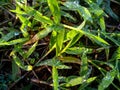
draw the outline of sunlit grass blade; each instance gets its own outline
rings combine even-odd
[[[53,23],[52,20],[49,20],[51,19],[46,16],[42,15],[42,13],[38,11],[31,7],[27,6],[17,3],[19,7],[23,9],[25,11],[20,10],[22,11],[19,10],[19,12],[16,10],[11,10],[16,13],[24,12],[18,15],[23,15],[23,14],[27,15],[31,17],[34,17],[34,19],[42,23],[53,25],[51,24]]]
[[[63,28],[58,28],[60,27],[56,28],[55,28],[57,32],[56,40],[56,55],[58,56],[60,52],[62,49],[65,35],[65,29]],[[57,31],[57,30],[58,30],[59,31]]]
[[[53,28],[52,26],[48,27],[47,27],[43,30],[38,32],[34,37],[24,44],[25,45],[33,43],[39,40],[40,39],[44,38],[45,37],[51,32],[52,32]]]
[[[38,43],[39,42],[35,42],[31,48],[30,46],[30,48],[26,54],[27,55],[25,55],[27,59],[34,51]]]
[[[20,59],[15,53],[15,51],[13,51],[12,50],[11,55],[13,58],[13,59],[18,66],[23,69],[27,71],[31,71],[32,70],[32,66],[30,65],[24,65],[24,64]]]
[[[101,83],[100,84],[99,83],[98,90],[103,90],[107,88],[113,81],[116,75],[116,69],[114,69],[109,72],[107,72],[106,76],[103,78]]]
[[[82,55],[81,58],[81,63],[80,76],[85,77],[86,79],[87,75],[86,77],[88,70],[88,60],[87,55],[86,55],[88,50],[85,50]]]
[[[89,38],[95,42],[99,45],[104,47],[109,46],[109,43],[102,38],[93,34],[88,32],[84,32],[85,35]]]
[[[86,20],[85,20],[76,28],[81,29],[85,26],[86,22]]]
[[[22,23],[21,28],[20,29],[24,37],[28,37],[29,33],[28,35],[27,27],[32,25],[31,24],[31,23],[28,18],[24,17],[21,15],[17,14],[17,16],[20,20]]]
[[[105,25],[104,17],[101,17],[99,21],[102,32],[103,31],[104,33],[106,28]]]
[[[58,59],[53,59],[55,58],[51,59],[48,59],[44,61],[42,61],[36,64],[36,66],[45,66],[43,65],[52,66],[50,67],[54,66],[58,69],[70,69],[70,67],[66,65],[65,65]]]
[[[42,15],[42,13],[40,13],[40,12],[36,10],[31,7],[27,7],[26,12],[27,14],[34,17],[34,19],[42,23],[44,23],[52,25],[53,21],[52,23],[52,20],[49,20],[51,19],[47,17]]]
[[[88,21],[93,22],[91,14],[87,8],[82,6],[81,6],[78,8],[77,9],[80,14],[84,19],[86,21]]]
[[[70,29],[78,31],[80,33],[85,35],[93,41],[97,43],[99,45],[104,47],[109,46],[109,43],[100,37],[88,32],[81,30],[77,28],[66,25],[63,25],[64,27]]]
[[[48,5],[53,15],[54,21],[56,24],[60,23],[61,17],[60,8],[58,4],[58,0],[46,0],[48,1]]]
[[[78,31],[72,30],[70,31],[66,34],[66,36],[67,40],[71,40],[69,42],[62,50],[59,54],[59,55],[65,52],[67,48],[68,48],[74,45],[83,35],[82,33],[78,33]],[[85,24],[85,21],[83,21],[83,23],[78,26],[79,29],[83,28]]]
[[[96,15],[97,17],[95,18],[99,18],[99,19],[103,17],[105,14],[102,8],[99,7],[99,5],[93,2],[94,3],[89,4],[90,6],[90,12]],[[101,1],[102,1],[103,0],[101,0]]]
[[[50,42],[49,44],[50,50],[55,44],[56,46],[56,40],[57,32],[53,30],[50,38]]]
[[[70,87],[78,85],[83,83],[84,81],[85,83],[85,79],[82,77],[73,77],[75,78],[71,78],[67,83],[66,81],[65,87]]]
[[[85,88],[86,87],[92,83],[96,78],[97,77],[92,77],[88,79],[87,78],[86,82],[82,83],[82,85],[77,89],[80,90],[84,90]]]
[[[80,84],[83,85],[81,84],[86,83],[87,86],[89,84],[96,79],[96,77],[92,77],[87,79],[82,78],[84,77],[75,76],[71,76],[66,78],[66,83],[65,84],[61,84],[61,86],[66,87],[72,87]],[[81,89],[80,88],[80,90],[81,90]]]
[[[59,55],[65,52],[66,52],[67,49],[75,44],[83,35],[83,34],[78,33],[73,39],[69,41],[69,42],[62,50],[59,54]]]
[[[67,1],[67,3],[66,1],[64,5],[71,10],[75,10],[78,11],[78,12],[82,17],[85,21],[89,21],[92,22],[92,18],[91,14],[87,8],[78,4],[80,3],[76,1]]]
[[[119,60],[120,58],[120,48],[119,46],[113,54],[111,60]]]
[[[23,43],[29,39],[30,38],[21,38],[13,40],[6,42],[4,42],[0,43],[0,46],[9,45],[14,45],[19,43]]]
[[[59,90],[59,88],[57,87],[59,87],[58,74],[57,68],[54,66],[52,68],[52,74],[53,82],[53,86],[54,90]]]
[[[88,50],[87,54],[93,53],[93,49],[91,48],[79,47],[71,47],[69,48],[65,51],[68,55],[69,54],[78,55],[83,54],[84,51]]]
[[[72,40],[78,33],[78,31],[74,30],[70,30],[72,31],[67,32],[66,39],[68,40]]]

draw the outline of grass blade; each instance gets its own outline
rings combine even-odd
[[[56,24],[60,23],[61,18],[60,9],[59,4],[58,6],[58,1],[56,0],[46,0],[48,1],[48,5],[53,15],[54,21]]]
[[[88,50],[87,50],[83,52],[81,59],[81,63],[80,76],[84,77],[88,77],[85,75],[87,75],[88,69],[88,62],[87,55],[86,54]]]
[[[107,72],[106,76],[103,78],[101,83],[99,84],[98,89],[99,90],[103,90],[107,88],[113,81],[116,75],[116,70],[114,69],[109,72]]]
[[[70,47],[72,48],[68,48],[65,52],[68,54],[78,55],[83,54],[84,51],[88,50],[87,54],[93,53],[93,49],[89,48],[81,47]]]
[[[54,90],[59,90],[58,87],[59,87],[58,74],[57,68],[54,66],[52,68],[52,72],[53,84]]]
[[[18,77],[17,76],[20,72],[19,73],[20,70],[18,66],[16,64],[14,60],[12,62],[12,79],[15,81]]]
[[[28,37],[29,35],[29,33],[27,31],[27,26],[31,26],[31,24],[29,20],[27,19],[29,18],[24,17],[21,15],[17,14],[17,16],[20,20],[22,23],[21,27],[20,28],[21,31],[24,37]]]
[[[19,35],[19,32],[14,31],[10,31],[9,33],[1,37],[3,38],[0,38],[0,43],[3,42],[7,41],[11,39],[16,36],[15,34]]]
[[[109,46],[109,43],[100,37],[88,32],[81,30],[77,28],[66,25],[63,25],[64,27],[70,29],[78,31],[80,33],[85,35],[89,38],[95,42],[99,45],[104,47]]]
[[[34,51],[38,43],[39,42],[35,42],[33,45],[28,51],[25,56],[26,56],[27,59]]]
[[[104,17],[101,17],[99,21],[102,32],[103,31],[104,33],[106,28],[105,25]]]
[[[4,42],[0,43],[0,46],[9,45],[14,45],[19,43],[23,43],[29,39],[27,38],[21,38],[13,40],[12,40],[8,42]]]
[[[63,28],[58,28],[60,27],[54,29],[59,30],[57,31],[56,42],[56,55],[58,56],[61,50],[62,50],[64,38],[65,36],[65,29]]]
[[[33,43],[39,40],[40,39],[44,38],[45,37],[51,32],[52,32],[53,29],[52,26],[50,27],[45,27],[47,28],[43,30],[38,32],[33,38],[24,44],[25,45]]]
[[[59,57],[59,60],[63,62],[64,63],[74,63],[81,64],[81,63],[80,59],[73,57],[68,56],[66,57]]]
[[[79,2],[72,0],[74,1],[69,1],[65,2],[65,4],[64,5],[71,10],[75,10],[79,12],[79,13],[85,21],[89,21],[92,22],[92,18],[91,14],[87,8],[83,6],[79,5]]]
[[[31,71],[32,70],[32,66],[30,65],[24,65],[24,64],[20,59],[15,53],[15,51],[12,51],[10,55],[14,58],[13,59],[18,66],[23,69],[27,71]]]

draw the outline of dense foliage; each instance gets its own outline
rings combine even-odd
[[[120,8],[120,4],[119,0],[58,0],[1,0],[0,3],[0,38],[0,63],[0,90],[5,90],[9,89],[14,90],[33,90],[31,89],[40,90],[94,90],[120,90],[120,26],[119,21],[120,11],[116,9]]]

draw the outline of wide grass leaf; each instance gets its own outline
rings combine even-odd
[[[70,87],[78,85],[83,83],[84,82],[84,78],[82,77],[75,77],[77,78],[73,78],[68,81],[65,85],[66,87]]]
[[[101,83],[99,84],[98,89],[99,90],[103,90],[107,88],[113,81],[115,77],[117,72],[116,71],[114,68],[113,70],[112,70],[109,72],[107,72],[106,76],[103,78]]]
[[[85,50],[82,55],[81,58],[81,63],[80,76],[87,77],[88,67],[88,62],[87,55],[86,55],[88,50]]]
[[[59,90],[58,87],[59,87],[58,74],[57,68],[54,66],[52,68],[52,72],[53,84],[54,90]]]
[[[18,66],[24,70],[29,71],[31,71],[33,67],[30,65],[24,65],[24,64],[16,54],[14,50],[13,52],[12,50],[11,55],[13,58],[13,59]]]
[[[56,32],[57,30],[56,43],[56,54],[58,57],[58,55],[62,49],[65,35],[65,29],[60,27],[55,28]]]
[[[75,76],[71,76],[66,78],[66,83],[64,84],[60,84],[63,86],[68,87],[72,87],[77,85],[82,84],[84,83],[89,84],[96,79],[96,77],[92,77],[87,79],[82,78],[84,77]]]
[[[83,6],[79,6],[77,9],[80,14],[83,18],[84,20],[88,21],[93,22],[92,19],[92,18],[91,14],[87,8]]]
[[[55,44],[56,46],[56,40],[57,32],[53,30],[51,35],[50,40],[49,47],[52,48]]]
[[[13,40],[6,42],[4,42],[0,43],[0,46],[10,45],[14,45],[19,43],[23,43],[27,41],[29,38],[21,38]]]
[[[46,0],[48,1],[48,5],[53,15],[54,21],[56,24],[60,23],[61,17],[60,8],[58,4],[58,0]]]
[[[31,7],[23,5],[19,3],[17,3],[21,9],[23,9],[24,10],[23,12],[22,10],[20,11],[25,13],[22,14],[22,13],[19,14],[20,10],[19,11],[19,13],[16,8],[16,10],[12,10],[12,12],[18,13],[16,14],[23,15],[24,14],[25,15],[32,17],[34,17],[34,19],[42,23],[53,25],[51,24],[53,23],[52,20],[49,20],[51,19],[46,16],[42,15],[42,13],[38,11]],[[27,17],[26,16],[26,18],[27,18]]]
[[[88,79],[87,78],[86,82],[82,83],[82,84],[79,88],[78,90],[86,90],[85,87],[86,87],[92,83],[96,78],[97,77],[92,77]],[[87,90],[88,90],[88,89],[87,88]],[[91,89],[90,88],[90,90],[91,90]]]
[[[3,42],[7,41],[20,34],[19,32],[15,31],[11,31],[7,34],[2,36],[2,38],[0,38],[0,43]],[[11,30],[10,28],[9,30]]]
[[[28,18],[24,17],[21,15],[17,14],[17,16],[20,20],[22,23],[22,24],[20,28],[21,31],[24,37],[28,37],[29,36],[29,32],[28,34],[27,29],[28,25],[30,28],[31,24],[31,23]]]
[[[94,41],[99,45],[104,47],[109,46],[109,43],[100,37],[88,32],[84,32],[85,35],[89,38]]]
[[[63,64],[60,60],[56,59],[47,59],[47,60],[37,63],[36,66],[44,66],[42,65],[52,66],[50,67],[54,66],[58,69],[70,69],[70,67],[66,65]]]
[[[88,50],[87,54],[88,52],[88,54],[93,53],[93,49],[89,48],[81,47],[70,47],[72,48],[68,48],[65,52],[69,54],[80,55],[81,54],[86,50]]]
[[[46,16],[43,16],[41,12],[40,14],[40,12],[36,10],[31,7],[27,7],[26,12],[29,16],[33,16],[35,20],[39,21],[39,22],[48,24],[52,25],[53,22],[51,21],[53,20],[49,20],[51,19]]]
[[[105,22],[104,17],[101,17],[99,21],[100,25],[102,31],[105,32],[106,27],[105,26]]]
[[[85,35],[90,39],[95,42],[99,45],[104,47],[109,46],[109,43],[102,38],[91,33],[86,31],[84,31],[80,29],[66,25],[63,25],[64,27],[69,29],[78,31],[80,33]]]
[[[82,16],[85,21],[89,21],[92,22],[92,18],[91,14],[87,8],[83,6],[79,5],[79,2],[72,0],[74,1],[69,1],[65,2],[65,4],[64,5],[71,10],[79,11],[77,12]]]

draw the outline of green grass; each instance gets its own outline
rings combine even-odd
[[[16,0],[15,4],[9,0],[2,0],[0,8],[1,8],[0,15],[5,16],[4,21],[7,21],[7,23],[0,23],[1,27],[0,28],[0,36],[1,34],[0,42],[0,46],[1,50],[0,55],[2,52],[1,58],[1,62],[0,69],[7,74],[12,75],[9,82],[3,78],[4,73],[1,73],[0,80],[1,83],[0,88],[7,88],[12,89],[13,87],[18,88],[14,86],[25,78],[28,78],[31,82],[39,84],[43,84],[55,90],[110,90],[111,86],[115,90],[120,90],[120,60],[119,62],[120,56],[120,34],[118,28],[113,29],[107,27],[107,19],[112,17],[117,22],[119,22],[119,17],[113,12],[111,6],[110,8],[110,3],[113,3],[113,1],[95,0],[67,0],[63,2],[62,0],[36,0],[32,6],[29,6],[25,0]],[[2,63],[8,63],[4,59],[6,58],[10,59],[12,69],[8,72],[4,71],[3,67],[8,68]],[[24,85],[20,88],[24,89],[27,88],[32,88],[33,84],[31,83],[28,85]],[[4,12],[8,13],[15,19],[10,20],[9,16],[2,13]],[[44,78],[39,77],[40,73],[46,75],[44,81]],[[42,73],[42,67],[47,69],[48,71]],[[115,4],[119,5],[120,2],[116,0]],[[40,71],[37,71],[37,68],[41,68]],[[112,33],[109,31],[113,30]]]

